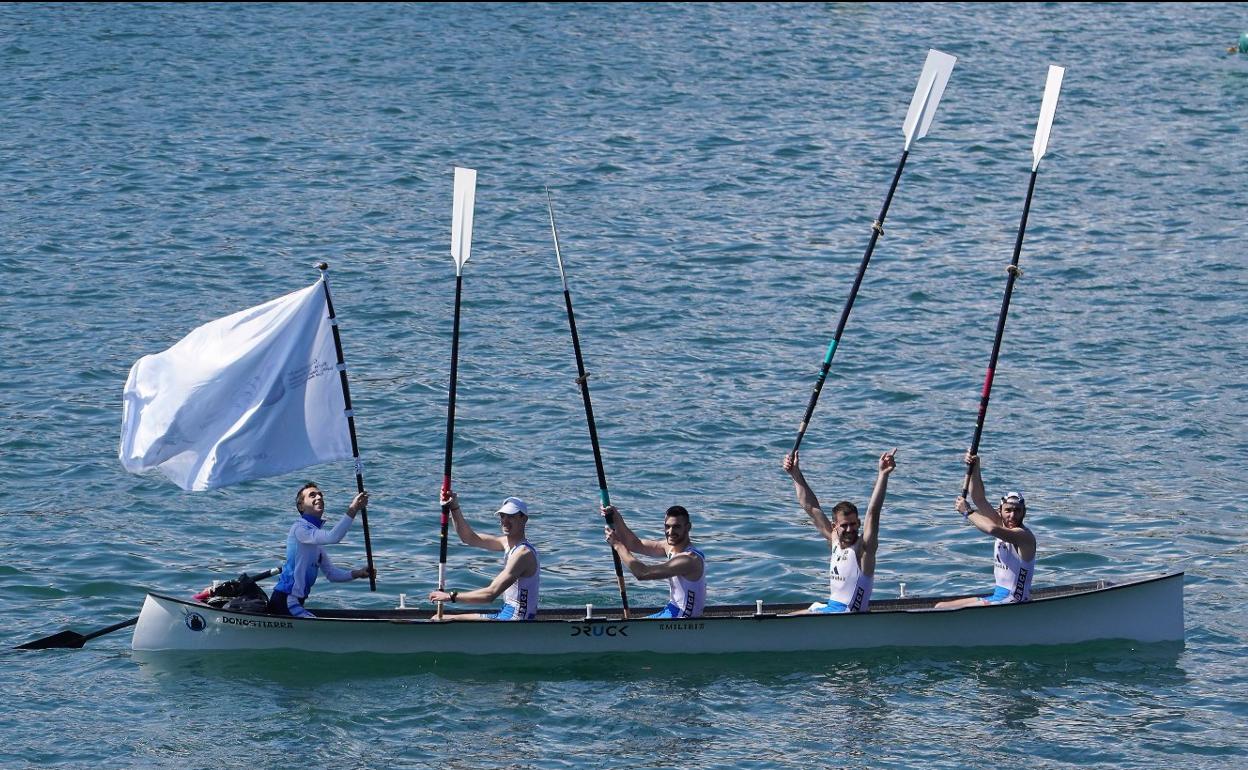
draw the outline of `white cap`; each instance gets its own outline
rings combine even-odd
[[[527,504],[521,499],[514,497],[508,497],[503,503],[497,513],[509,515],[521,514],[528,515],[528,511]]]
[[[1002,498],[1002,503],[1011,503],[1024,508],[1026,507],[1025,499],[1021,492],[1015,491],[1011,491]]]

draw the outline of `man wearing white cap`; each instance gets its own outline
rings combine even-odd
[[[994,537],[994,567],[995,589],[992,595],[981,597],[970,597],[935,604],[935,609],[944,609],[1024,602],[1029,600],[1037,548],[1034,534],[1022,524],[1026,511],[1026,502],[1021,492],[1009,492],[1002,498],[1000,506],[994,509],[987,498],[979,467],[979,457],[968,452],[966,461],[971,471],[970,492],[976,508],[970,508],[964,498],[960,496],[955,500],[955,508],[973,525],[982,532]]]
[[[429,600],[435,602],[461,602],[475,604],[490,604],[502,594],[504,604],[500,610],[492,613],[446,614],[444,620],[499,620],[518,621],[535,619],[538,610],[540,581],[540,568],[537,551],[525,537],[528,509],[525,502],[515,497],[508,497],[497,511],[502,532],[502,536],[490,536],[477,534],[463,517],[456,494],[451,492],[442,501],[442,505],[449,505],[457,533],[461,541],[466,545],[504,553],[504,567],[487,587],[466,591],[448,590],[435,590],[429,594]]]

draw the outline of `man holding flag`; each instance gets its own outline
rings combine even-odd
[[[364,487],[342,347],[325,273],[329,265],[320,262],[321,278],[311,286],[198,327],[166,351],[143,357],[131,368],[124,392],[123,419],[119,456],[125,469],[135,474],[156,468],[185,491],[202,491],[291,472],[311,465],[354,458],[358,493],[342,522],[327,532],[319,529],[325,501],[317,485],[307,485],[297,493],[296,506],[302,517],[291,529],[288,541],[288,557],[278,589],[294,604],[277,608],[298,614],[319,568],[332,580],[374,577]],[[320,546],[341,541],[357,512],[362,516],[368,568],[347,572],[333,567]]]
[[[322,546],[341,542],[358,511],[367,507],[368,492],[358,492],[342,518],[331,530],[323,530],[324,495],[316,484],[308,482],[296,494],[296,509],[301,517],[292,525],[287,538],[286,559],[278,582],[268,603],[268,613],[300,617],[316,617],[303,606],[320,571],[332,582],[342,582],[370,576],[370,568],[347,570],[335,566]]]

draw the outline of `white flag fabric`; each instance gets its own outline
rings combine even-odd
[[[321,280],[310,287],[201,326],[166,351],[141,358],[131,369],[124,391],[123,421],[119,457],[126,470],[137,473],[156,468],[185,491],[203,491],[353,456],[337,364],[337,356]]]

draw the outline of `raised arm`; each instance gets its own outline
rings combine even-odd
[[[979,514],[990,519],[995,523],[999,524],[1000,520],[993,505],[988,500],[982,478],[979,457],[971,454],[968,450],[965,460],[970,469],[970,487],[971,501]]]
[[[867,510],[862,535],[863,551],[861,568],[865,575],[874,575],[875,558],[878,542],[878,529],[879,519],[887,491],[888,478],[896,468],[895,455],[897,449],[895,448],[890,452],[883,453],[879,459],[877,477]]]
[[[442,497],[442,505],[449,504],[456,532],[462,543],[469,546],[494,551],[504,551],[505,547],[501,537],[483,536],[475,532],[462,515],[462,511],[455,492],[451,491],[448,495]]]
[[[805,479],[799,464],[799,452],[794,452],[786,455],[782,463],[782,467],[791,477],[795,484],[795,490],[798,504],[807,514],[816,528],[832,548],[836,545],[837,539],[833,526],[822,510],[815,494]]]
[[[344,515],[331,530],[315,529],[310,526],[297,528],[294,533],[297,541],[304,544],[319,545],[335,544],[341,542],[359,510],[367,507],[368,497],[367,491],[358,493]]]
[[[1035,548],[1035,538],[1031,532],[1021,527],[1006,528],[997,510],[988,500],[980,471],[979,457],[968,453],[965,461],[971,466],[971,480],[970,491],[975,504],[975,510],[970,511],[964,498],[960,497],[955,501],[955,506],[959,512],[963,513],[971,524],[984,533],[1012,544],[1019,548],[1023,555],[1034,554]]]
[[[622,515],[615,506],[600,508],[604,518],[609,510],[612,515],[614,528],[614,538],[628,551],[641,553],[651,556],[662,557],[667,555],[665,545],[658,541],[644,540],[635,535],[625,521]]]
[[[970,512],[964,498],[960,497],[955,501],[955,506],[959,512],[964,514],[969,522],[983,533],[1010,543],[1018,547],[1023,558],[1029,560],[1034,557],[1036,544],[1034,535],[1027,529],[1020,527],[1010,528],[1003,525],[995,509],[989,507],[987,515],[978,510]]]

